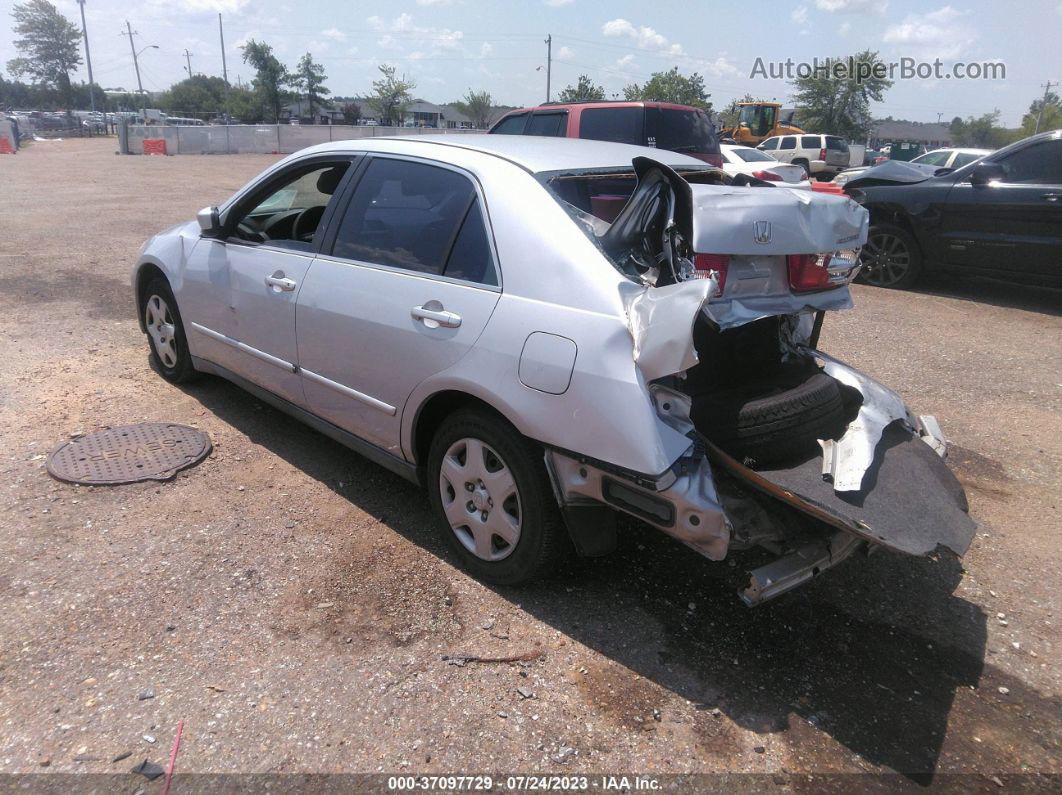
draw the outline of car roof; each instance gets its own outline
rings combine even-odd
[[[690,156],[668,150],[602,141],[540,136],[448,133],[444,134],[359,138],[321,144],[300,151],[299,155],[354,151],[410,153],[410,148],[422,149],[425,156],[443,157],[448,146],[501,158],[533,173],[588,170],[629,167],[634,157],[648,157],[668,165],[686,170],[711,168],[708,164]]]
[[[657,108],[694,111],[698,112],[702,109],[691,106],[675,103],[656,101],[599,100],[595,101],[575,102],[550,102],[539,105],[513,109],[505,114],[507,116],[519,113],[538,111],[560,110],[578,108],[617,108],[634,107]]]

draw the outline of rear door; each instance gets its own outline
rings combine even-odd
[[[834,136],[823,136],[826,152],[826,163],[833,166],[844,168],[848,167],[850,159],[850,153],[848,144],[844,139]]]
[[[299,364],[310,411],[396,455],[400,455],[400,418],[408,396],[422,380],[456,363],[477,340],[499,299],[500,285],[483,195],[471,174],[438,162],[391,156],[372,156],[363,169],[345,207],[338,211],[321,256],[316,260],[299,295],[297,310]]]
[[[1038,142],[1022,148],[997,161],[1004,169],[1004,179],[985,185],[973,185],[967,175],[954,185],[948,195],[943,209],[942,228],[943,236],[942,257],[948,264],[1058,278],[1062,275],[1062,139]]]
[[[779,141],[778,150],[771,153],[775,158],[782,162],[791,162],[797,152],[796,140],[796,136],[782,136]]]
[[[531,114],[524,131],[524,135],[531,135],[551,137],[563,137],[567,136],[568,116],[568,111],[551,110],[549,111],[537,111]]]

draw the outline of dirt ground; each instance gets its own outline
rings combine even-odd
[[[979,532],[966,559],[913,559],[886,552],[851,562],[774,603],[749,611],[731,591],[732,566],[711,563],[646,526],[625,524],[618,554],[572,565],[533,587],[507,589],[484,586],[455,568],[419,490],[215,378],[178,390],[150,371],[127,280],[140,245],[152,234],[220,201],[274,160],[265,156],[120,157],[112,139],[38,142],[0,163],[0,490],[0,772],[126,772],[142,758],[165,766],[178,719],[185,722],[178,766],[182,772],[596,772],[813,774],[897,772],[918,785],[960,775],[977,790],[1021,783],[1049,788],[1060,766],[1060,498],[1062,494],[1062,294],[986,282],[939,280],[907,294],[856,286],[856,310],[827,318],[822,347],[897,389],[919,413],[935,413],[953,445],[951,463],[966,487]],[[192,424],[209,433],[215,450],[204,463],[164,483],[88,489],[55,482],[44,471],[45,454],[68,436],[105,426],[160,419]],[[524,664],[447,664],[443,654],[512,655],[539,653]]]

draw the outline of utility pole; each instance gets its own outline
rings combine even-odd
[[[83,30],[83,34],[88,72],[89,82],[90,104],[91,110],[94,114],[96,109],[95,107],[93,86],[94,84],[92,67],[84,8],[85,0],[78,0],[81,16]],[[92,129],[90,124],[90,131]]]
[[[1052,83],[1049,79],[1044,86],[1045,90],[1044,95],[1038,115],[1034,135],[1039,133],[1048,96],[1052,86],[1058,86],[1060,83]]]
[[[549,103],[551,94],[550,88],[551,74],[551,53],[552,37],[549,33],[545,42],[547,45],[547,75],[546,98],[546,102]]]
[[[221,50],[223,66],[223,79],[228,87],[228,82],[224,36],[222,18],[221,12],[218,15]]]
[[[937,123],[940,124],[943,113],[942,112],[938,112],[937,115],[938,116]]]
[[[191,68],[190,61],[191,54],[186,47],[184,54],[185,58],[186,56],[187,70],[188,74],[190,78],[194,76]]]
[[[134,42],[134,36],[137,35],[131,28],[130,24],[127,19],[126,23],[127,27],[127,31],[124,35],[128,36],[135,67],[139,96],[140,94],[142,109],[145,105],[141,77],[138,64],[137,55]]]

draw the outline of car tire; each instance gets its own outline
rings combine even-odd
[[[694,398],[692,418],[698,430],[728,454],[755,467],[787,461],[819,451],[818,439],[838,438],[846,426],[846,414],[840,386],[836,380],[817,370],[809,377],[806,372],[778,377],[767,382],[717,390]]]
[[[156,275],[146,284],[141,293],[140,313],[149,342],[150,356],[152,363],[165,380],[175,384],[191,382],[199,375],[192,362],[182,321],[175,297],[166,279]]]
[[[896,224],[883,223],[870,226],[867,242],[860,251],[861,268],[856,278],[861,283],[891,289],[909,289],[915,285],[923,271],[923,258],[918,243],[910,232]]]
[[[436,432],[429,451],[426,475],[432,509],[449,545],[469,572],[482,581],[498,585],[515,585],[537,578],[559,562],[567,550],[568,537],[545,467],[541,450],[501,419],[482,411],[460,411],[447,418]]]

